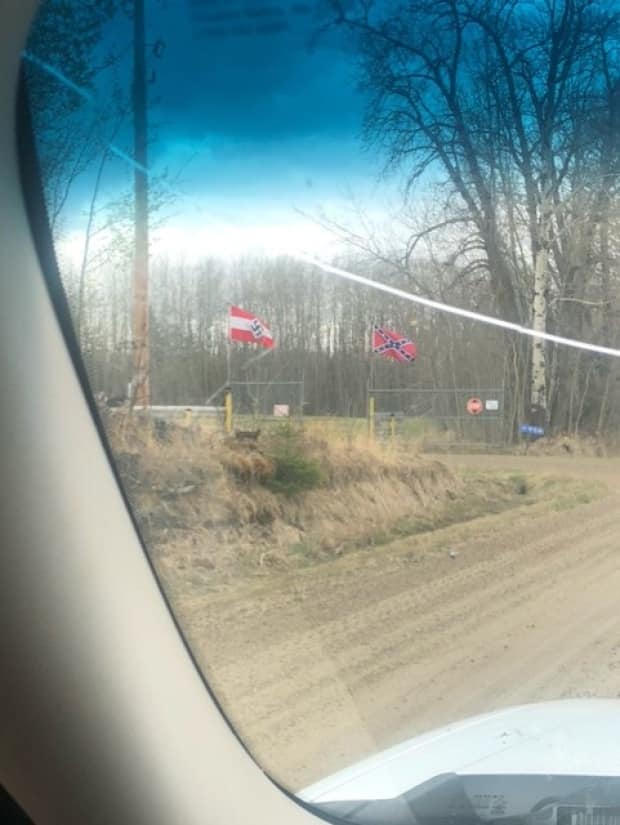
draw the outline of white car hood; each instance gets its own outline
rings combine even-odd
[[[620,700],[578,699],[519,706],[467,719],[409,740],[325,778],[298,793],[304,801],[316,803],[353,800],[392,799],[439,774],[479,775],[516,774],[543,775],[620,776]]]

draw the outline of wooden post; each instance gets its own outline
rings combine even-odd
[[[133,87],[134,143],[134,254],[133,279],[132,316],[133,372],[131,402],[147,409],[150,404],[149,309],[148,173],[147,168],[147,99],[144,0],[134,0],[134,64]]]
[[[225,393],[224,399],[225,415],[225,431],[227,434],[231,434],[233,429],[233,406],[232,391],[228,388]]]
[[[374,441],[375,431],[375,400],[374,396],[370,395],[368,399],[368,434],[370,439]]]

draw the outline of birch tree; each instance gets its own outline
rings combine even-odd
[[[388,163],[401,174],[407,190],[417,181],[438,177],[450,186],[459,209],[464,208],[477,234],[485,257],[488,281],[498,312],[505,318],[527,324],[542,333],[548,329],[551,294],[569,277],[568,249],[572,224],[588,218],[574,213],[572,195],[585,181],[574,182],[583,158],[591,122],[590,112],[604,104],[605,71],[618,38],[618,14],[613,6],[590,0],[541,0],[532,4],[514,0],[373,0],[331,1],[337,25],[345,27],[361,57],[363,82],[371,97],[366,113],[365,138],[387,152]],[[547,347],[539,339],[531,346],[527,385],[530,414],[548,420],[548,380]]]

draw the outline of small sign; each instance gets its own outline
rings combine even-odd
[[[520,425],[520,433],[523,435],[527,435],[535,437],[540,437],[544,436],[545,432],[543,427],[536,426],[525,424]]]
[[[273,413],[274,417],[289,417],[290,413],[289,405],[279,404],[273,406]]]
[[[495,399],[488,399],[485,403],[485,409],[488,411],[499,411],[499,400]]]
[[[482,413],[484,406],[482,400],[478,398],[470,398],[467,402],[467,412],[471,415],[478,415]]]

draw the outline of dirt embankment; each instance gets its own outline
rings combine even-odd
[[[321,462],[321,485],[293,498],[269,488],[275,467],[267,449],[254,451],[188,431],[160,441],[147,433],[115,434],[124,476],[165,588],[200,664],[229,717],[260,763],[288,786],[297,789],[392,744],[455,719],[502,706],[559,697],[620,695],[620,621],[617,608],[619,587],[620,477],[616,461],[579,457],[460,456],[438,461],[414,454],[374,454],[363,446],[308,444],[310,457]]]
[[[402,451],[387,451],[359,439],[356,443],[335,439],[325,440],[297,431],[282,444],[280,434],[265,434],[255,443],[240,442],[200,430],[168,426],[163,430],[125,421],[110,431],[120,471],[150,552],[169,578],[193,579],[196,585],[211,588],[240,578],[296,568],[336,558],[360,546],[385,543],[395,535],[420,530],[434,519],[445,519],[447,509],[466,498],[466,487],[461,477],[438,460],[421,456],[413,444]],[[515,496],[519,482],[507,482],[493,490],[497,501]]]
[[[474,479],[491,472],[500,476],[523,476],[545,494],[524,505],[393,541],[371,552],[361,549],[332,561],[254,581],[245,579],[219,593],[204,593],[188,584],[175,590],[173,603],[198,659],[227,713],[260,763],[294,790],[416,734],[474,714],[524,702],[584,696],[620,696],[620,618],[617,610],[620,575],[618,554],[620,475],[613,462],[579,459],[522,458],[485,456],[453,459],[456,472]]]
[[[382,547],[394,540],[514,507],[534,504],[550,492],[542,484],[534,485],[522,473],[463,473],[448,467],[445,461],[420,454],[415,443],[402,443],[393,449],[371,444],[363,437],[353,440],[331,436],[323,439],[287,425],[262,434],[257,441],[240,441],[194,427],[160,426],[124,420],[110,431],[121,473],[148,548],[169,588],[189,587],[209,593],[243,579],[274,575],[332,561],[362,548]]]

